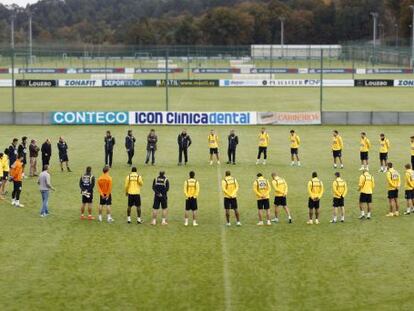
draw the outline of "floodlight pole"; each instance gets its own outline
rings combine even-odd
[[[412,48],[411,55],[411,68],[413,68],[414,66],[414,5],[410,5],[410,7],[412,11],[413,15],[412,16],[412,41],[411,43],[412,45],[411,50]]]
[[[323,58],[324,56],[323,49],[321,49],[321,54],[320,71],[320,111],[321,117],[322,119],[323,105]]]
[[[377,39],[377,25],[378,13],[376,12],[372,12],[370,13],[373,18],[373,63],[375,64],[376,51]]]
[[[281,25],[281,53],[282,59],[284,56],[284,25],[286,18],[284,17],[279,17],[279,18]]]
[[[30,10],[28,14],[29,20],[29,60],[30,65],[32,65],[32,55],[33,49],[32,32],[32,13]]]
[[[397,24],[394,25],[395,29],[395,46],[398,50],[399,46],[399,25]]]
[[[13,11],[11,17],[11,67],[12,73],[11,71],[12,81],[12,105],[13,125],[15,122],[15,70],[14,66],[15,60],[15,37],[14,39],[15,33],[15,21],[16,15],[15,11]]]
[[[168,111],[169,111],[169,75],[169,67],[168,63],[169,59],[169,56],[168,47],[166,51],[166,56],[165,61],[166,59],[165,71],[166,69],[165,78],[165,83],[166,97],[166,101],[165,110]]]

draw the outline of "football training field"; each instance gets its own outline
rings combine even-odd
[[[176,138],[182,127],[156,127],[159,141],[155,167],[144,165],[144,142],[150,127],[133,127],[137,142],[134,163],[145,181],[142,191],[144,225],[126,224],[126,199],[123,189],[124,180],[129,171],[123,141],[128,127],[74,126],[0,126],[0,146],[4,149],[14,137],[28,136],[42,143],[46,137],[51,137],[54,150],[51,165],[52,184],[57,188],[49,202],[51,214],[48,218],[39,218],[40,198],[35,179],[24,179],[21,201],[26,207],[18,209],[10,205],[10,194],[5,201],[0,201],[0,309],[25,310],[35,309],[54,310],[62,309],[81,310],[154,310],[158,309],[185,310],[414,310],[414,300],[411,288],[414,281],[413,253],[414,216],[386,217],[387,209],[385,175],[378,172],[378,137],[383,131],[391,141],[390,159],[401,174],[410,157],[409,137],[414,134],[410,126],[357,126],[335,127],[321,126],[295,127],[302,140],[301,155],[302,167],[290,167],[289,126],[268,126],[271,142],[267,166],[255,166],[258,126],[235,128],[240,140],[236,166],[225,165],[226,139],[230,127],[217,127],[223,159],[221,165],[208,165],[207,137],[210,127],[187,127],[192,140],[189,166],[178,167]],[[95,176],[99,176],[103,165],[103,136],[109,128],[117,139],[114,167],[110,172],[114,180],[113,201],[114,224],[79,220],[79,210],[81,197],[78,182],[85,167],[91,164]],[[256,203],[251,184],[259,171],[268,178],[276,170],[289,184],[288,202],[294,219],[293,224],[288,224],[282,210],[281,223],[258,228]],[[340,171],[350,187],[346,200],[347,215],[345,223],[330,224],[333,174],[330,143],[331,133],[335,128],[341,133],[345,144],[344,153],[345,169]],[[357,184],[359,175],[359,132],[365,130],[373,145],[370,166],[377,184],[374,194],[374,211],[372,220],[359,221]],[[149,223],[153,195],[150,187],[159,170],[165,170],[171,184],[169,199],[169,225],[152,227]],[[240,184],[239,199],[242,227],[226,227],[220,185],[224,172],[229,168]],[[183,184],[190,170],[194,170],[201,187],[199,202],[199,227],[183,227],[184,203]],[[321,202],[321,225],[307,225],[307,183],[313,171],[317,171],[327,190]],[[60,172],[55,145],[60,134],[68,141],[72,173]],[[119,93],[119,103],[131,102],[122,89],[96,93],[90,102],[98,104],[95,110],[106,108],[100,104],[110,92],[114,98],[108,100],[114,104]],[[276,105],[268,109],[259,101],[257,109],[243,95],[253,90],[237,89],[238,110],[279,110]],[[179,90],[196,94],[195,102],[203,100],[204,106],[195,110],[214,109],[207,97],[220,98],[218,89],[208,90]],[[36,98],[50,108],[49,91],[25,91],[17,94],[34,103]],[[412,90],[399,90],[395,98],[402,106],[392,106],[396,110],[409,110]],[[319,91],[290,89],[276,90],[260,90],[260,96],[268,96],[274,102],[276,92],[299,93]],[[390,96],[379,109],[375,104],[383,99],[378,95],[364,110],[390,110]],[[80,102],[77,98],[68,98],[56,89],[57,103]],[[22,105],[18,110],[43,111],[46,107]],[[393,89],[375,89],[376,94],[393,94]],[[360,110],[351,98],[344,97],[352,106],[346,110]],[[353,93],[360,103],[370,97]],[[404,200],[400,194],[401,211],[405,209]],[[78,93],[89,90],[71,90],[73,97]],[[66,109],[80,110],[82,106],[74,106]],[[10,94],[1,89],[3,97]],[[191,107],[183,105],[182,111]]]

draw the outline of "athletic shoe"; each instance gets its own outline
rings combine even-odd
[[[45,214],[40,214],[40,218],[41,216],[42,218],[46,216]]]
[[[163,225],[168,225],[168,222],[166,221],[164,221],[160,224]]]
[[[198,226],[198,223],[197,222],[193,222],[193,226]]]
[[[142,220],[138,220],[137,218],[137,224],[142,224],[144,222]]]
[[[298,167],[301,167],[301,163],[299,161],[297,164]]]
[[[360,215],[359,218],[360,219],[362,220],[365,219],[365,215]]]
[[[229,227],[231,226],[231,223],[226,223],[226,226]]]
[[[154,219],[151,221],[151,225],[155,226],[156,224],[156,220]]]
[[[266,165],[266,161],[262,161],[264,162],[261,164]]]
[[[90,215],[88,215],[87,219],[89,220],[93,220],[96,218],[94,216]]]
[[[270,220],[267,220],[267,224],[266,222],[267,226],[271,226],[271,224],[272,224]]]
[[[257,166],[260,162],[258,159],[256,162],[256,164]]]
[[[241,222],[238,222],[237,221],[236,226],[242,226]]]
[[[227,161],[226,164],[231,164],[231,162],[229,161]]]
[[[313,224],[313,220],[308,220],[307,223],[308,225],[312,225]]]
[[[263,226],[263,221],[260,221],[256,224],[259,226]]]
[[[186,222],[185,221],[184,226],[188,226],[188,222]]]
[[[288,220],[288,224],[289,222],[291,224],[293,221],[290,217]]]
[[[371,216],[367,216],[366,219],[369,220],[371,219]]]
[[[346,221],[343,219],[341,219],[340,222],[343,223]]]
[[[68,172],[72,172],[72,171],[68,166],[67,170]]]
[[[404,215],[410,215],[412,213],[410,211],[406,211],[405,213],[404,211]]]
[[[341,165],[340,168],[343,169],[344,167],[344,165]]]
[[[83,220],[87,219],[87,217],[83,215],[82,216],[81,214],[80,219]]]
[[[16,203],[15,206],[15,207],[20,208],[20,207],[24,207],[24,205],[20,203]]]
[[[114,219],[112,218],[110,218],[108,219],[107,220],[108,223],[113,223],[114,221]]]
[[[315,221],[316,226],[317,225],[319,224],[319,220],[317,218]]]
[[[334,224],[337,223],[337,221],[332,219],[332,220],[329,222]]]
[[[396,217],[400,216],[400,215],[399,211],[395,211],[397,212],[394,212],[394,216]]]
[[[366,168],[363,167],[362,166],[359,170],[360,171],[362,171]]]
[[[127,223],[130,224],[131,224],[131,220],[127,220]]]
[[[220,161],[217,161],[217,164],[220,165]]]
[[[213,161],[210,161],[210,165],[213,165]]]
[[[295,163],[294,162],[291,162],[290,166],[293,166],[291,167],[295,166]]]
[[[393,217],[394,215],[395,214],[391,212],[387,214],[386,213],[386,217]]]
[[[12,199],[11,204],[13,206],[15,206],[16,202],[14,199]]]
[[[279,221],[279,219],[277,218],[273,218],[271,221],[275,223],[278,223]]]
[[[236,165],[236,162],[231,163],[234,165]]]
[[[333,168],[336,169],[337,167],[336,163],[335,165],[334,163]]]

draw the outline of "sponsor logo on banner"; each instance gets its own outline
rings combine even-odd
[[[0,87],[11,87],[12,85],[12,80],[8,79],[1,79],[0,82]]]
[[[157,112],[144,111],[140,112],[129,112],[129,120],[131,125],[208,125],[247,125],[256,124],[256,112],[164,112]]]
[[[94,74],[113,73],[123,73],[125,72],[125,68],[77,68],[76,71],[80,74]]]
[[[320,87],[320,80],[314,79],[308,79],[306,80],[220,80],[220,86],[223,87]],[[326,87],[354,87],[354,80],[350,79],[345,79],[343,80],[323,80],[323,85]]]
[[[166,68],[135,68],[135,73],[148,74],[166,73]],[[179,73],[183,72],[183,69],[181,68],[168,68],[168,73]]]
[[[378,68],[376,69],[366,69],[366,73],[369,74],[409,74],[413,73],[413,70],[411,69],[397,68]]]
[[[168,86],[173,87],[215,87],[219,86],[219,80],[168,80]],[[165,87],[166,85],[166,80],[156,80],[156,85],[160,87]]]
[[[261,86],[261,80],[220,80],[220,81],[219,85],[222,87],[256,87]]]
[[[102,80],[87,80],[77,79],[73,79],[71,80],[59,80],[59,87],[102,87]]]
[[[252,73],[272,73],[279,74],[286,73],[290,73],[294,74],[299,72],[300,71],[296,68],[253,68],[249,71]]]
[[[414,80],[394,80],[394,86],[397,87],[414,87]]]
[[[323,73],[328,74],[334,74],[349,73],[353,73],[354,70],[351,68],[324,68],[323,71]],[[309,69],[309,74],[317,74],[321,73],[321,69],[316,68],[314,69]]]
[[[68,125],[117,125],[121,124],[122,125],[129,124],[129,112],[51,112],[51,124]]]
[[[321,124],[321,112],[257,112],[257,124],[265,124],[286,125],[310,125]]]
[[[57,80],[22,80],[18,79],[15,83],[16,83],[16,87],[56,87],[58,83],[57,84]]]
[[[156,80],[134,80],[128,79],[130,80],[103,80],[103,87],[141,87],[156,86]]]
[[[219,74],[232,73],[236,73],[234,74],[240,73],[240,69],[238,68],[193,68],[192,71],[193,73],[204,74]]]
[[[262,81],[262,85],[268,87],[291,87],[289,86],[310,87],[319,86],[320,84],[320,80],[315,80],[310,79],[306,80],[264,80]]]
[[[357,79],[356,81],[355,79],[355,86],[358,87],[390,87],[394,86],[394,80],[389,80],[369,79],[361,80]]]

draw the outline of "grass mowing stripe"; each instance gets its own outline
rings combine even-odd
[[[226,232],[225,227],[221,224],[221,241],[223,261],[223,279],[224,283],[225,305],[225,310],[230,311],[232,308],[231,300],[232,302],[232,293],[231,282],[229,273],[228,260],[228,252],[226,240]],[[224,199],[221,189],[221,182],[222,176],[220,166],[217,166],[217,171],[218,193],[218,204],[219,218],[221,218],[221,214],[220,207]]]

